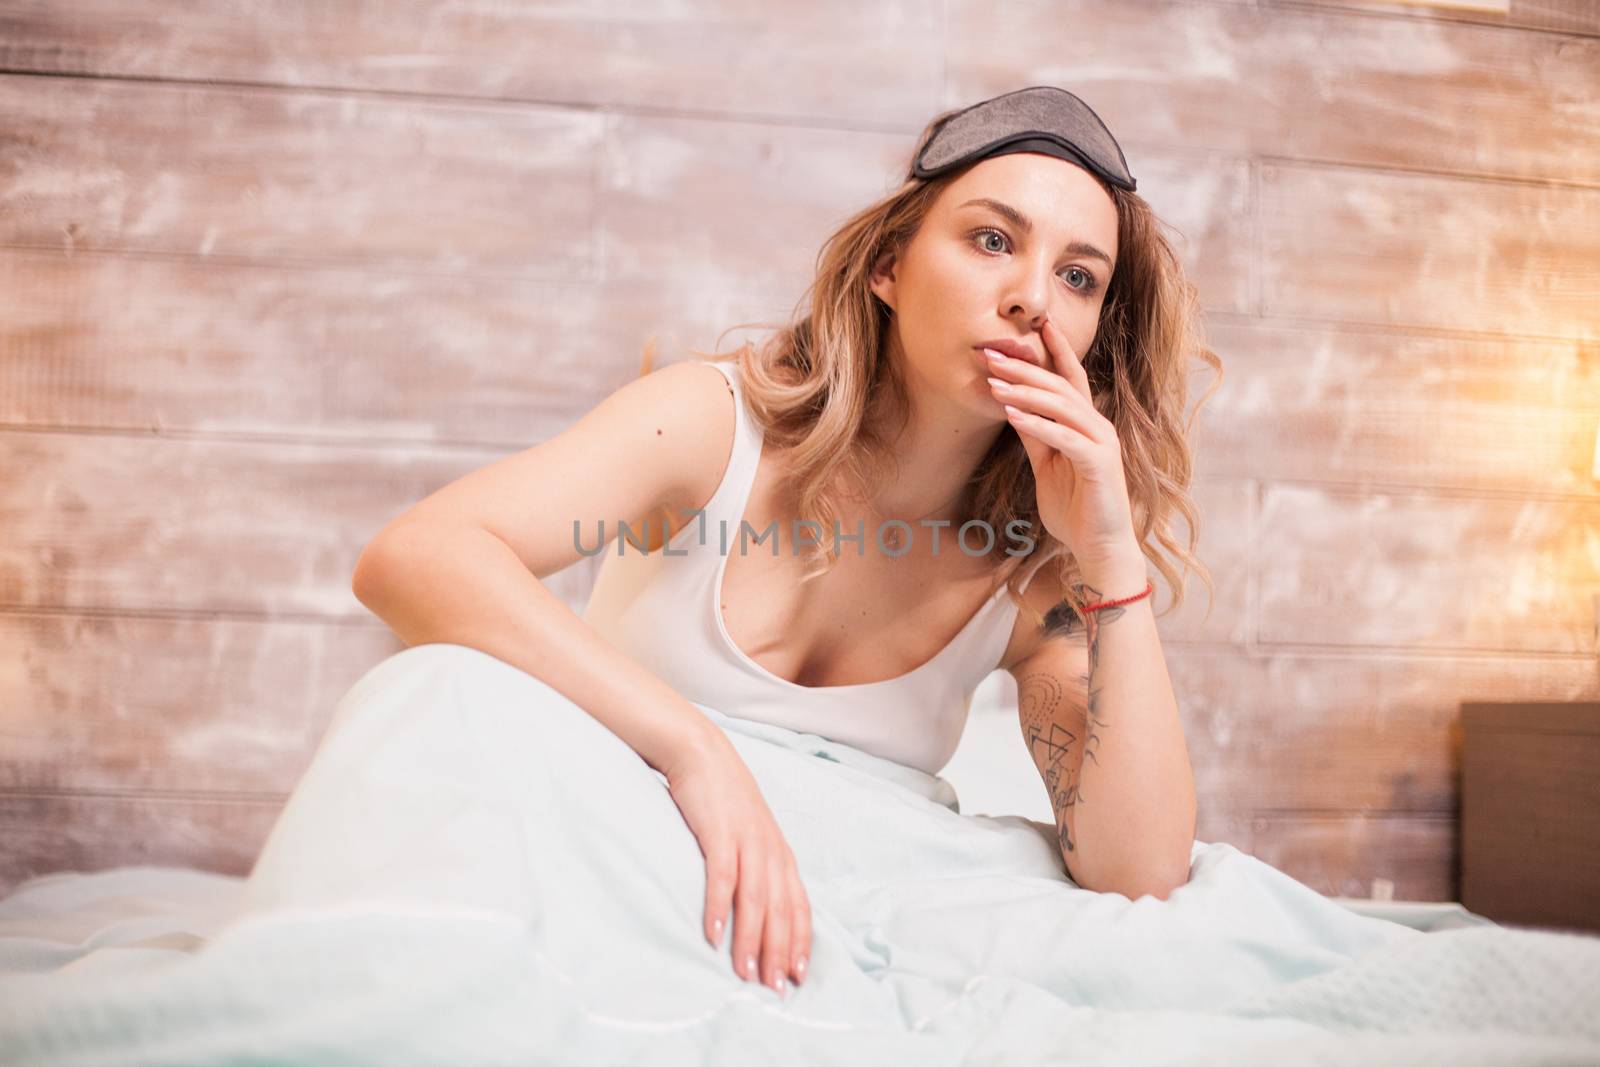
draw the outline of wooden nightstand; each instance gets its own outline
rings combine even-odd
[[[1470,911],[1509,925],[1600,932],[1600,703],[1462,703],[1463,736],[1461,806],[1461,904]]]

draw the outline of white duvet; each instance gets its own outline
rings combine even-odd
[[[1190,880],[1166,901],[1084,891],[1067,878],[1050,826],[1017,817],[962,816],[948,782],[835,742],[702,709],[728,733],[756,777],[798,860],[810,897],[815,936],[808,979],[786,997],[740,978],[702,935],[704,859],[659,775],[603,725],[539,680],[475,649],[438,643],[410,648],[376,665],[347,694],[247,880],[166,867],[36,877],[0,901],[0,1064],[863,1064],[1408,1064],[1600,1064],[1600,938],[1498,926],[1464,911],[1430,931],[1356,912],[1226,844],[1195,843]]]

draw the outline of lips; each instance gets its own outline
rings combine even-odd
[[[1041,356],[1031,347],[1021,342],[1011,339],[994,339],[977,343],[973,347],[980,350],[984,348],[992,349],[1012,358],[1021,359],[1039,366],[1044,366],[1044,362]]]

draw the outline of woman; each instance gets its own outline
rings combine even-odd
[[[1194,827],[1194,789],[1171,689],[1162,666],[1143,561],[1148,552],[1182,601],[1179,569],[1152,552],[1152,539],[1184,565],[1199,563],[1170,536],[1171,512],[1183,512],[1195,541],[1188,449],[1181,426],[1188,352],[1221,366],[1197,341],[1197,302],[1115,142],[1093,111],[1067,91],[1036,86],[938,116],[923,133],[905,185],[849,221],[824,245],[809,314],[730,360],[680,362],[626,385],[556,438],[459,479],[388,525],[361,555],[355,593],[410,645],[437,642],[474,647],[547,683],[628,744],[663,779],[705,858],[704,936],[718,946],[731,918],[734,969],[779,991],[804,979],[812,936],[806,884],[755,778],[704,706],[833,738],[935,774],[954,749],[973,687],[998,666],[1018,677],[1024,737],[1051,795],[1065,868],[1082,887],[1163,896],[1186,878]],[[643,526],[645,555],[609,559],[582,621],[537,580],[592,553],[610,517],[628,544]],[[751,554],[742,528],[808,531]],[[716,518],[732,540],[705,529]]]

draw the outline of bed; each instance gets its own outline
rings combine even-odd
[[[815,937],[808,981],[785,996],[741,979],[700,933],[704,862],[660,775],[597,721],[539,680],[473,648],[438,643],[409,648],[375,665],[348,693],[247,878],[165,866],[55,873],[28,880],[0,901],[0,1063],[98,1064],[327,1063],[971,1064],[1600,1064],[1600,937],[1500,926],[1457,905],[1330,899],[1226,843],[1194,842],[1189,882],[1165,900],[1085,891],[1069,880],[1048,825],[1025,816],[964,814],[952,783],[815,735],[752,722],[703,706],[748,762],[797,857],[810,895]]]

